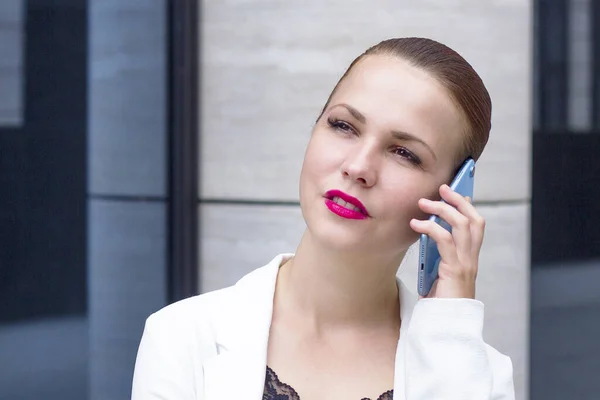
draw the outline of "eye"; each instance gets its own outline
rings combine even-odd
[[[340,131],[344,133],[353,133],[354,131],[353,127],[348,123],[344,121],[331,117],[327,120],[329,126],[333,129]]]
[[[393,151],[393,153],[407,160],[415,165],[419,166],[422,163],[419,157],[404,147],[396,147]]]

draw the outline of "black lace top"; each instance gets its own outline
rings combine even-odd
[[[263,395],[263,400],[300,400],[300,396],[298,394],[291,386],[280,381],[276,373],[271,368],[267,366],[267,370]],[[376,400],[393,400],[393,390],[389,390],[379,396]],[[364,398],[360,400],[372,400],[368,398]]]

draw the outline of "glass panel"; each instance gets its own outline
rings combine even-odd
[[[85,1],[54,2],[28,1],[23,13],[26,40],[19,43],[27,65],[20,67],[25,84],[23,124],[19,127],[0,126],[0,147],[2,151],[0,171],[0,294],[0,399],[87,399],[87,359],[88,347],[86,265],[86,20]],[[2,91],[2,98],[10,95]]]
[[[11,0],[0,2],[0,88],[2,88],[3,94],[0,98],[0,126],[19,126],[22,122],[23,57],[22,53],[24,34],[24,11],[25,5],[23,0]]]
[[[540,111],[533,138],[531,247],[532,267],[531,277],[530,386],[532,400],[546,400],[570,398],[592,398],[600,389],[600,381],[596,377],[600,369],[600,347],[596,345],[600,332],[600,292],[597,287],[600,276],[600,210],[598,178],[600,174],[600,136],[592,124],[599,116],[593,104],[598,98],[592,84],[597,84],[599,71],[593,67],[600,54],[600,45],[597,35],[600,24],[599,3],[587,0],[551,1],[535,1],[539,24],[534,40],[537,53],[541,54],[534,79],[538,84],[534,98],[534,109]],[[561,117],[568,109],[568,122]]]
[[[143,187],[168,186],[160,178],[167,175],[166,154],[167,139],[165,117],[168,110],[167,87],[159,84],[167,81],[166,6],[164,2],[140,2],[68,0],[60,1],[31,0],[23,2],[24,40],[20,45],[26,65],[20,67],[24,84],[23,123],[18,126],[0,123],[0,399],[47,400],[125,399],[130,396],[134,362],[146,318],[167,303],[168,196],[162,192],[150,197]],[[119,193],[109,175],[92,190],[89,177],[102,175],[109,163],[121,165],[141,175],[147,182],[138,179],[135,185],[126,183],[128,193]],[[104,134],[104,141],[91,142],[90,137]],[[12,93],[0,90],[0,98],[11,97]],[[133,175],[120,174],[121,182]],[[5,27],[0,17],[0,35]]]

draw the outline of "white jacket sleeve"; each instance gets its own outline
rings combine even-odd
[[[171,326],[163,321],[156,321],[156,313],[147,319],[138,351],[134,372],[132,387],[132,400],[196,400],[193,373],[193,360],[190,355],[183,351],[186,347],[177,334],[177,327]]]
[[[509,358],[499,353],[485,343],[482,336],[484,316],[484,304],[476,300],[466,299],[423,299],[418,301],[414,309],[407,332],[406,353],[406,384],[405,393],[408,400],[514,400],[514,394],[512,364]]]

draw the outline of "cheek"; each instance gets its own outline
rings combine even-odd
[[[323,147],[319,142],[318,138],[313,134],[307,146],[302,165],[300,176],[300,196],[307,192],[308,188],[317,185],[320,176],[322,176],[327,163],[327,158],[323,151]]]
[[[388,186],[387,190],[383,190],[384,193],[388,193],[387,197],[386,206],[390,220],[397,221],[408,226],[408,222],[413,218],[425,219],[428,216],[418,207],[418,201],[422,198],[435,199],[435,195],[438,194],[436,183],[429,181],[420,173],[411,173],[399,181]]]
[[[403,224],[407,224],[412,218],[420,218],[422,213],[418,206],[418,201],[420,198],[419,196],[415,196],[415,192],[406,192],[401,195],[403,197],[396,197],[390,206],[393,214],[392,220],[399,221]]]
[[[440,200],[439,187],[447,181],[440,180],[432,181],[426,183],[422,181],[411,188],[408,188],[399,202],[398,210],[402,210],[399,214],[401,219],[407,224],[412,218],[416,218],[422,220],[428,219],[431,215],[419,209],[418,202],[422,197],[431,200],[436,201]]]
[[[316,172],[319,168],[318,164],[319,158],[316,153],[314,144],[311,139],[305,153],[301,170],[300,178],[300,182],[301,188],[307,185],[307,183],[313,179]]]
[[[419,234],[410,227],[409,223],[412,218],[425,219],[426,217],[419,208],[417,204],[420,197],[415,194],[414,188],[412,190],[407,187],[403,191],[396,190],[386,203],[387,212],[382,217],[385,222],[379,224],[378,233],[373,236],[381,239],[382,245],[395,249],[404,249],[409,247],[412,243],[418,239]]]
[[[307,146],[302,167],[302,175],[306,177],[325,175],[335,171],[340,162],[340,155],[339,148],[324,132],[314,131]]]

